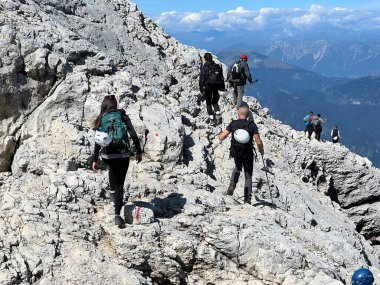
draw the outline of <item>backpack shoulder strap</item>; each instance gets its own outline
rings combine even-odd
[[[237,61],[238,71],[240,74],[242,70],[242,63],[241,65],[242,61],[241,60]]]

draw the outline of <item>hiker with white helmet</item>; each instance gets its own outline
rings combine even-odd
[[[244,194],[244,203],[251,203],[252,191],[252,177],[254,157],[253,142],[253,138],[254,138],[259,151],[262,156],[264,155],[264,147],[256,125],[252,120],[248,120],[249,112],[249,107],[246,105],[242,105],[238,110],[238,119],[231,122],[223,132],[219,134],[219,139],[222,141],[226,139],[231,132],[232,135],[230,153],[235,162],[235,167],[232,173],[229,186],[225,194],[229,195],[233,195],[237,183],[239,179],[240,173],[244,168],[245,179]]]

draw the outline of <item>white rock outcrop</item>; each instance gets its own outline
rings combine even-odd
[[[0,193],[0,284],[169,284],[328,285],[348,284],[353,271],[361,266],[369,266],[379,281],[380,201],[380,171],[372,167],[369,161],[350,152],[344,146],[309,141],[300,133],[272,118],[254,98],[247,98],[265,145],[265,159],[270,168],[269,179],[272,186],[269,190],[260,159],[254,166],[255,201],[251,205],[241,204],[242,180],[233,198],[221,194],[228,184],[233,163],[228,154],[229,142],[219,143],[217,136],[221,129],[203,123],[207,116],[204,103],[198,102],[197,80],[203,52],[183,45],[166,34],[152,21],[144,17],[134,4],[126,0],[1,0],[0,8]],[[145,149],[144,160],[141,164],[131,163],[125,187],[129,200],[123,211],[132,224],[121,230],[113,225],[113,207],[107,198],[107,172],[102,170],[95,174],[89,168],[93,144],[92,122],[97,115],[103,95],[114,94],[130,116]],[[220,99],[223,116],[223,127],[236,115],[228,94]],[[271,206],[272,197],[276,207]]]

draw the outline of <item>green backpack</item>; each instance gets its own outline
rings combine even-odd
[[[112,139],[111,143],[106,147],[115,148],[125,148],[129,149],[129,145],[128,132],[126,125],[124,121],[122,112],[119,110],[112,110],[103,114],[101,120],[101,125],[98,130],[107,133]]]
[[[314,127],[322,126],[321,125],[321,119],[317,116],[315,116],[313,122]]]

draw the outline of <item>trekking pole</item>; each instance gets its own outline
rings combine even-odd
[[[257,153],[255,147],[251,148],[253,149],[253,154],[254,162],[258,162],[258,158]]]
[[[262,161],[264,166],[264,170],[266,177],[268,186],[269,192],[271,199],[273,205],[275,206],[274,199],[273,201],[272,193],[270,185],[269,180],[267,173],[267,167],[262,154],[261,153]]]
[[[248,84],[251,85],[252,85],[260,81],[258,80],[260,79],[256,79],[252,81],[253,82]]]

